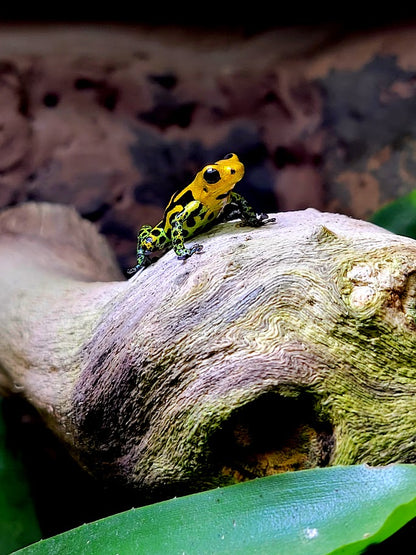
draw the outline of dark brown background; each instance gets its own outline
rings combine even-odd
[[[172,192],[188,183],[199,168],[233,150],[246,163],[246,176],[237,189],[259,210],[272,211],[312,207],[367,218],[382,204],[414,188],[416,181],[415,137],[416,131],[416,26],[407,13],[393,24],[382,11],[374,18],[329,13],[310,12],[259,15],[264,6],[254,13],[212,5],[206,17],[186,10],[144,10],[141,17],[122,14],[110,23],[104,11],[98,20],[76,21],[75,15],[64,22],[49,21],[13,22],[0,24],[0,208],[28,200],[73,203],[83,216],[95,222],[112,244],[124,269],[134,263],[136,229],[144,223],[157,223]]]

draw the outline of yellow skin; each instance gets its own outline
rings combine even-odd
[[[137,265],[127,273],[134,273],[151,262],[149,256],[152,252],[172,246],[179,259],[185,259],[193,254],[202,250],[202,245],[194,244],[189,248],[185,247],[184,240],[197,234],[214,223],[221,213],[226,205],[231,204],[236,207],[232,214],[233,218],[238,214],[242,220],[241,225],[258,227],[275,219],[269,219],[266,214],[257,214],[248,204],[243,197],[233,191],[234,186],[241,180],[244,174],[244,166],[235,154],[228,154],[222,159],[213,164],[204,167],[190,184],[181,191],[174,193],[164,213],[163,219],[155,226],[146,225],[142,226],[138,234],[137,255]]]

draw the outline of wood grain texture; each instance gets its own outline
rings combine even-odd
[[[180,262],[171,251],[129,281],[123,281],[110,250],[91,224],[80,219],[72,209],[54,205],[29,203],[0,214],[0,330],[0,382],[3,392],[21,394],[31,402],[80,463],[93,474],[133,486],[152,495],[181,493],[277,472],[330,464],[415,462],[416,394],[414,357],[416,350],[416,241],[389,233],[367,222],[312,210],[276,214],[277,223],[257,229],[241,227],[235,222],[219,225],[197,239],[205,246],[202,253]]]

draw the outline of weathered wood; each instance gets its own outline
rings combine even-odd
[[[254,229],[231,223],[219,225],[197,240],[205,246],[201,254],[179,262],[172,251],[128,281],[124,281],[107,246],[91,224],[80,219],[72,208],[31,203],[0,213],[0,382],[3,392],[21,394],[31,402],[80,463],[95,475],[140,487],[143,491],[182,492],[281,471],[328,464],[416,462],[416,241],[389,233],[368,223],[314,210],[276,214],[276,224]]]

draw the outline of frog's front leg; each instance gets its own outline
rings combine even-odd
[[[233,191],[230,196],[230,202],[236,205],[241,217],[241,226],[246,226],[259,227],[267,223],[273,222],[277,219],[273,218],[269,218],[267,214],[262,213],[258,215],[254,210],[241,195]]]
[[[186,222],[188,230],[187,234],[191,235],[195,234],[198,230],[197,216],[198,216],[201,210],[202,206],[198,201],[194,201],[187,204],[184,209],[174,217],[172,221],[171,238],[173,248],[178,259],[182,260],[188,258],[193,254],[202,250],[202,245],[198,244],[194,244],[189,248],[185,247],[184,240],[184,223]]]
[[[127,270],[127,274],[133,274],[137,272],[141,268],[147,266],[150,262],[148,255],[149,251],[144,245],[145,240],[149,235],[153,227],[149,225],[143,225],[140,229],[138,234],[137,241],[137,249],[136,254],[137,258],[137,262],[136,266]]]

